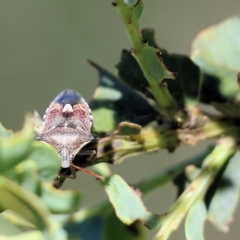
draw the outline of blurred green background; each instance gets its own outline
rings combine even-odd
[[[84,96],[86,100],[90,100],[98,80],[96,71],[87,63],[86,59],[91,59],[110,71],[114,71],[115,64],[119,61],[120,53],[123,48],[130,48],[130,44],[120,20],[110,1],[102,0],[97,1],[91,0],[54,0],[50,1],[44,0],[39,1],[25,0],[2,0],[0,4],[0,109],[0,120],[5,127],[15,130],[20,129],[23,123],[25,113],[30,112],[36,109],[42,115],[52,99],[62,90],[68,88],[77,90]],[[231,16],[240,14],[240,0],[156,0],[144,1],[145,8],[141,20],[141,28],[150,27],[155,29],[158,44],[172,53],[190,54],[191,42],[200,30],[217,23]],[[200,146],[192,147],[182,147],[173,154],[168,154],[166,150],[156,153],[129,159],[117,166],[111,166],[112,171],[121,175],[130,183],[138,182],[150,175],[187,158],[205,149],[206,145],[200,143]],[[93,204],[106,197],[105,193],[97,181],[84,173],[79,173],[77,180],[69,180],[65,183],[64,188],[79,188],[84,195],[82,206]],[[149,210],[158,213],[163,213],[168,209],[175,199],[175,190],[172,183],[147,196],[144,200]],[[240,208],[234,216],[234,221],[230,226],[230,234],[221,234],[208,223],[206,229],[206,239],[234,240],[239,238],[238,222],[240,221]],[[185,239],[182,229],[175,233],[171,239],[178,240]],[[149,237],[152,233],[146,230]]]

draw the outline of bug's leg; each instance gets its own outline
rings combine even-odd
[[[97,179],[103,180],[102,179],[104,178],[102,176],[90,170],[77,166],[73,164],[71,164],[71,167],[73,167],[79,170],[79,171],[86,172],[88,174],[93,176]]]
[[[59,189],[62,185],[66,179],[66,176],[62,176],[58,175],[54,180],[52,184],[55,188]]]
[[[92,158],[96,155],[96,151],[94,150],[83,150],[85,151],[80,151],[78,154],[79,156],[88,155],[87,161],[91,161]]]
[[[76,172],[75,168],[71,165],[70,164],[71,176],[70,174],[69,178],[76,179]]]
[[[72,175],[59,174],[58,176],[66,178],[75,179],[76,179],[76,172],[75,167],[72,166],[72,163],[69,168],[70,168],[71,174]]]

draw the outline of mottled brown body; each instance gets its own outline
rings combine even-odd
[[[47,110],[43,119],[43,128],[41,133],[37,134],[36,139],[47,143],[55,147],[61,159],[61,164],[62,168],[69,168],[76,154],[80,153],[81,149],[92,140],[95,139],[91,134],[92,118],[91,110],[88,105],[85,101],[80,94],[72,90],[65,90],[58,95],[52,102]],[[86,155],[91,155],[94,153],[88,153],[87,151]],[[86,153],[82,153],[83,155]]]

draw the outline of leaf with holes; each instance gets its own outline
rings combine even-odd
[[[199,92],[200,84],[200,71],[198,66],[192,62],[190,58],[186,56],[182,55],[174,54],[170,54],[165,50],[160,48],[156,43],[153,29],[143,29],[142,32],[143,38],[147,40],[148,44],[153,47],[161,50],[161,58],[163,62],[166,66],[169,71],[177,73],[177,77],[175,80],[171,80],[167,81],[169,90],[174,98],[175,98],[180,105],[183,105],[190,102],[194,102],[198,101]],[[124,50],[122,53],[120,62],[116,65],[120,79],[129,86],[143,93],[148,97],[152,97],[146,87],[148,86],[147,81],[144,76],[136,60],[132,55],[130,51]],[[170,75],[163,72],[156,72],[155,75],[158,76],[162,76],[167,79],[171,78]],[[157,71],[157,66],[151,66],[153,72]]]

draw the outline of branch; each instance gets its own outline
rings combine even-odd
[[[162,225],[159,231],[155,236],[154,240],[167,240],[171,234],[173,230],[177,229],[182,220],[192,205],[198,200],[203,199],[206,192],[209,188],[216,176],[223,166],[229,159],[234,153],[235,149],[235,142],[230,138],[222,138],[218,143],[214,150],[209,154],[203,162],[201,170],[199,174],[196,178],[182,194],[170,209],[164,216],[162,221]]]
[[[116,0],[113,4],[116,8],[121,18],[130,39],[132,46],[132,55],[138,63],[149,85],[147,87],[154,97],[157,103],[159,104],[161,112],[168,120],[172,120],[178,123],[182,124],[186,118],[186,113],[179,109],[178,104],[177,104],[168,90],[167,85],[164,79],[175,79],[175,74],[168,71],[162,61],[161,54],[160,50],[149,46],[147,42],[143,39],[141,34],[139,28],[138,22],[143,8],[143,4],[141,0],[140,0],[133,6],[128,6],[124,4],[123,0]]]

